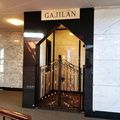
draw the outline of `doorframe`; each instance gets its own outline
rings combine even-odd
[[[60,24],[57,26],[52,30],[50,30],[52,31],[48,33],[36,46],[37,50],[36,48],[36,53],[38,54],[36,54],[37,59],[35,60],[40,60],[40,56],[37,56],[38,55],[40,54],[40,45],[45,39],[46,41],[46,45],[47,47],[47,42],[49,42],[49,40],[47,39],[52,32],[53,34],[53,59],[54,61],[54,57],[55,49],[54,51],[55,43],[55,32],[56,28],[57,28],[62,24]],[[35,94],[36,98],[36,103],[38,104],[36,104],[38,107],[40,96],[39,98],[40,94],[40,86],[41,86],[39,74],[37,74],[36,81],[39,81],[37,82],[36,83],[36,87],[37,85],[36,90],[36,96]],[[81,53],[80,54],[81,45],[80,47],[81,43],[78,37],[79,43],[79,49],[78,54],[79,60],[78,64],[79,72],[79,82],[78,80],[79,84],[79,91],[81,94],[81,74],[80,63]],[[80,97],[80,104],[81,102],[83,107],[84,105],[84,101],[81,100],[83,100],[81,96]],[[36,68],[37,69],[36,73],[40,73],[40,71]],[[37,66],[39,65],[39,61],[37,61],[38,65]],[[84,89],[83,90],[82,94],[83,93],[84,95]],[[84,88],[84,86],[83,84],[83,88]],[[65,30],[64,28],[63,30]]]

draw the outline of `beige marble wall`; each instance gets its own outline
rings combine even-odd
[[[73,64],[77,66],[78,66],[78,62],[79,58],[78,55],[79,57],[79,51],[78,53],[79,49],[79,39],[68,30],[56,30],[55,34],[56,33],[55,48],[55,59],[58,59],[58,55],[61,55],[62,57],[62,59],[66,59],[67,60]]]
[[[21,32],[0,32],[0,87],[5,87],[18,88],[22,88],[22,81],[23,71],[22,73],[23,69],[23,33]]]

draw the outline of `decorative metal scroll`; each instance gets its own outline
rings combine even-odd
[[[40,77],[41,81],[40,82],[41,86],[40,93],[40,97],[41,97],[53,90],[58,90],[59,82],[58,77],[59,79],[58,75],[59,73],[58,69],[59,71],[59,62],[60,61],[56,60],[53,62],[48,66],[44,66],[40,67],[41,76]],[[66,60],[62,60],[61,63],[61,90],[64,91],[78,91],[79,89],[79,71],[78,67],[72,64]]]
[[[55,77],[59,74],[56,74],[56,73],[58,70],[58,61],[56,60],[53,62],[48,66],[44,66],[40,67],[40,72],[41,72],[40,76],[41,74],[40,79],[40,86],[41,84],[40,91],[40,97],[42,97],[54,89],[54,83],[55,85],[54,80],[55,79],[59,80]]]
[[[62,78],[64,79],[61,79],[61,90],[66,91],[78,91],[79,89],[79,68],[76,66],[72,64],[66,60],[62,60],[62,66],[61,64],[62,68]]]

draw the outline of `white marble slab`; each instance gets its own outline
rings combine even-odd
[[[93,100],[94,98],[93,105],[93,111],[100,111],[111,112],[120,113],[120,94],[119,90],[120,92],[120,87],[108,86],[94,86],[93,89],[94,93],[93,91]]]
[[[114,35],[95,35],[94,38],[94,59],[118,59],[116,60],[120,59],[120,34],[116,35],[118,34]]]
[[[109,86],[107,85],[112,86],[110,85],[115,86],[119,86],[120,88],[120,60],[94,60],[93,76],[93,84],[96,85],[103,85],[103,86],[105,85]]]
[[[114,8],[110,9],[112,8],[108,9],[109,8],[105,9],[99,9],[95,10],[94,25],[95,23],[94,30],[94,34],[117,34],[115,33],[119,34],[120,32],[120,8],[116,8],[112,9]]]
[[[93,110],[96,111],[111,112],[120,113],[120,69],[120,8],[110,8],[105,9],[96,9],[95,11],[94,36],[94,45],[93,72]]]

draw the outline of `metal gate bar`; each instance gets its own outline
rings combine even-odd
[[[47,107],[63,109],[73,109],[80,110],[81,104],[81,97],[82,95],[80,89],[79,91],[80,86],[79,79],[79,67],[76,66],[72,64],[66,60],[62,60],[61,56],[59,56],[59,59],[53,62],[48,66],[44,66],[40,67],[40,76],[41,74],[40,78],[39,76],[41,85],[40,90],[40,103],[39,103],[41,107]]]

